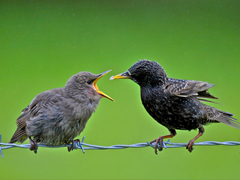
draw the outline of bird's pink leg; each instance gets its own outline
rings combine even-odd
[[[30,136],[29,135],[30,145],[30,149],[31,151],[34,150],[34,153],[37,154],[37,151],[38,147],[37,143],[32,140]]]
[[[195,141],[201,136],[202,136],[204,132],[204,128],[202,126],[200,127],[199,128],[199,133],[196,137],[189,141],[189,142],[186,147],[186,150],[187,148],[189,152],[192,152],[193,148],[194,150],[193,146]]]
[[[69,152],[74,149],[74,142],[79,142],[80,144],[80,140],[78,139],[76,139],[72,141],[72,145],[69,147],[68,148],[68,152]]]
[[[163,149],[162,145],[163,141],[163,139],[169,138],[173,138],[176,134],[176,131],[174,130],[169,130],[171,134],[169,135],[161,136],[154,140],[149,143],[157,142],[155,144],[155,154],[159,154],[157,152],[158,145],[158,141],[160,145],[159,147],[159,151],[162,151]]]

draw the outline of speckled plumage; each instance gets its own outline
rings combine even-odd
[[[193,142],[204,133],[204,129],[202,125],[215,122],[221,122],[236,128],[240,129],[239,123],[236,120],[231,113],[225,112],[204,104],[201,101],[213,102],[205,99],[205,98],[218,99],[206,91],[215,85],[206,82],[175,79],[173,78],[169,78],[162,67],[156,61],[140,60],[133,65],[129,70],[110,79],[130,79],[139,84],[141,91],[141,100],[146,110],[156,121],[169,129],[171,135],[161,136],[151,142],[156,142],[155,151],[157,154],[157,143],[160,142],[160,150],[162,150],[162,141],[166,138],[171,138],[176,135],[175,129],[186,130],[199,129],[199,134],[187,144],[187,149],[191,152],[193,149]]]
[[[26,108],[22,111],[22,115],[17,120],[18,127],[10,141],[10,143],[18,142],[22,143],[29,137],[31,145],[30,149],[37,152],[37,143],[52,145],[68,144],[72,142],[75,137],[80,134],[85,127],[88,120],[97,107],[102,96],[112,99],[97,89],[96,81],[109,71],[97,75],[87,72],[80,72],[69,79],[64,87],[50,90],[38,94]]]

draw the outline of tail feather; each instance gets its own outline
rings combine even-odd
[[[213,120],[224,123],[225,124],[235,128],[240,129],[240,122],[238,122],[236,118],[235,118],[231,116],[235,115],[229,112],[222,111],[212,107],[208,106],[206,106],[207,113],[208,119],[211,121],[215,121]]]
[[[18,128],[15,132],[10,141],[9,142],[9,143],[13,143],[18,142],[23,143],[28,137],[26,133],[25,128],[24,129],[20,129]]]
[[[17,129],[13,135],[10,141],[8,142],[11,143],[18,142],[23,143],[28,137],[25,129],[26,125],[26,121],[30,118],[30,115],[28,111],[28,107],[26,108],[22,111],[22,113],[17,120]]]
[[[235,128],[240,129],[240,123],[236,120],[238,119],[231,117],[233,116],[228,114],[222,113],[221,114],[216,120],[221,122],[225,124]]]

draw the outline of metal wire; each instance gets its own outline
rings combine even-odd
[[[85,150],[102,149],[116,149],[135,148],[141,148],[151,146],[149,147],[155,148],[155,142],[153,143],[145,142],[147,143],[140,143],[128,145],[119,145],[105,146],[101,146],[84,143],[85,137],[86,136],[84,136],[81,142],[74,141],[73,149],[81,149],[85,154]],[[202,142],[194,143],[194,146],[211,146],[218,145],[233,146],[240,145],[240,142],[230,141],[221,142],[211,141],[204,141],[206,142]],[[1,133],[0,136],[0,151],[2,157],[4,157],[3,154],[2,150],[3,150],[16,147],[23,148],[29,148],[30,146],[30,144],[24,144],[18,145],[20,144],[6,143],[2,143],[1,140]],[[170,139],[164,142],[163,141],[163,146],[165,149],[170,148],[175,148],[186,147],[187,143],[170,143],[169,141]],[[66,145],[52,146],[40,144],[37,145],[40,147],[53,148],[57,148],[68,147],[73,146],[70,144]],[[158,143],[158,147],[160,146]],[[1,147],[1,146],[5,146],[3,147]]]

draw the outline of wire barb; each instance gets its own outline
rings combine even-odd
[[[119,145],[105,146],[101,146],[84,143],[85,137],[85,135],[80,143],[80,141],[74,141],[73,149],[81,149],[84,154],[85,152],[85,150],[106,149],[116,149],[135,148],[141,148],[151,146],[149,147],[155,148],[155,142],[151,143],[148,142],[144,143],[140,143],[128,145]],[[194,143],[194,146],[211,146],[218,145],[233,146],[240,145],[240,142],[232,141],[219,142],[213,141],[206,141],[204,142]],[[0,152],[2,157],[4,157],[3,154],[2,150],[16,147],[25,148],[29,148],[30,146],[30,144],[21,144],[21,145],[10,143],[2,143],[1,140],[1,133],[0,136]],[[170,140],[169,138],[167,141],[163,142],[163,146],[165,149],[169,148],[173,148],[186,147],[187,143],[173,143],[169,142]],[[54,148],[70,147],[72,145],[70,144],[66,145],[52,146],[42,144],[38,144],[39,147]],[[160,145],[158,143],[158,149]]]
[[[83,153],[85,153],[84,147],[81,145],[84,143],[85,137],[85,135],[80,143],[80,141],[78,141],[74,140],[73,143],[75,144],[73,144],[73,149],[82,149]],[[67,147],[71,147],[72,145],[70,144],[66,145]]]
[[[4,158],[1,145],[1,133],[0,135],[0,151],[2,158]]]

